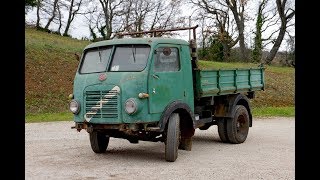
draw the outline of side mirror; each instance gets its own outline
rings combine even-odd
[[[81,60],[80,59],[80,57],[79,53],[76,53],[74,54],[77,61]]]

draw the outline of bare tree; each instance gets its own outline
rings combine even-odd
[[[63,15],[61,11],[61,7],[62,8],[60,3],[58,3],[57,6],[58,15],[59,25],[57,32],[57,33],[61,34],[61,30],[63,22],[62,21]]]
[[[152,0],[99,0],[99,7],[95,3],[91,3],[91,6],[87,7],[87,12],[89,8],[91,12],[86,14],[85,16],[87,20],[90,33],[93,38],[100,41],[100,38],[96,36],[98,35],[104,39],[112,39],[117,32],[121,32],[125,31],[130,32],[140,31],[154,29],[166,28],[170,26],[179,26],[180,23],[182,23],[180,17],[181,17],[179,12],[180,8],[179,4],[181,0],[164,1]],[[158,34],[159,37],[162,34]]]
[[[106,30],[106,34],[102,33],[101,34],[103,37],[103,39],[111,39],[111,36],[113,32],[114,24],[114,20],[116,15],[118,15],[118,11],[117,8],[125,1],[123,0],[99,0],[100,4],[102,8],[104,19],[105,22],[102,29],[99,31],[101,32],[105,30]]]
[[[149,0],[145,1],[146,0],[135,0],[133,4],[132,12],[131,16],[133,16],[133,22],[134,20],[133,26],[134,24],[133,30],[137,32],[142,31],[143,31],[144,27],[144,23],[146,19],[146,17],[152,10],[154,6],[153,2]]]
[[[290,26],[295,25],[293,24],[288,24],[295,14],[295,10],[291,8],[286,8],[286,6],[287,0],[276,0],[277,9],[277,13],[278,12],[281,24],[279,29],[279,33],[277,37],[274,42],[273,46],[266,58],[265,61],[266,64],[271,64],[271,63],[279,49],[286,32],[286,29]]]
[[[126,23],[124,30],[127,31],[138,31],[147,30],[160,29],[164,29],[171,26],[178,26],[181,22],[179,21],[180,13],[179,15],[180,10],[181,0],[162,1],[152,0],[139,0],[135,1],[131,0],[127,0],[126,8],[123,12],[127,12],[123,15],[125,16],[124,20]],[[160,32],[158,35],[161,36]]]
[[[150,26],[150,30],[154,30],[156,26],[157,23],[159,23],[160,19],[161,18],[163,14],[162,13],[164,10],[164,4],[160,1],[159,1],[155,4],[153,14],[153,18]]]
[[[97,4],[93,1],[92,2],[88,2],[85,12],[82,14],[87,20],[87,24],[89,29],[90,35],[93,39],[93,41],[96,41],[97,37],[98,37],[95,31],[97,22],[98,21],[96,17],[97,17],[97,12],[98,8]]]
[[[54,0],[53,4],[52,5],[51,17],[49,17],[48,21],[44,28],[44,29],[49,30],[49,27],[51,23],[54,19],[56,17],[57,5],[59,0]]]
[[[223,47],[223,50],[224,58],[228,58],[230,55],[231,48],[235,46],[239,41],[241,39],[239,33],[235,36],[234,28],[233,24],[235,23],[233,19],[230,18],[229,12],[230,8],[225,4],[217,0],[215,1],[211,1],[201,0],[193,1],[193,0],[190,2],[196,5],[207,13],[206,19],[209,20],[213,20],[215,23],[216,30],[211,30],[207,29],[206,32],[208,32],[221,43]],[[209,4],[214,2],[219,2],[215,4]]]
[[[245,5],[247,4],[247,0],[224,0],[224,1],[230,9],[232,11],[235,21],[237,25],[239,39],[239,43],[241,55],[241,58],[246,61],[248,60],[247,55],[245,50],[246,50],[244,34],[244,23],[245,19],[244,15]],[[221,5],[223,5],[222,2]]]
[[[231,48],[235,46],[238,42],[240,38],[239,34],[238,36],[235,40],[233,39],[232,38],[232,32],[229,32],[230,20],[228,12],[227,12],[220,10],[217,9],[215,15],[216,15],[216,19],[218,30],[217,36],[223,47],[223,53],[225,58],[231,57],[230,56],[230,54]]]
[[[274,30],[269,33],[267,37],[265,36],[266,32],[279,23],[279,18],[277,18],[277,11],[276,7],[272,5],[270,0],[263,0],[258,4],[258,8],[256,22],[256,27],[255,32],[252,32],[255,34],[253,48],[252,54],[252,58],[254,62],[261,62],[262,60],[262,52],[265,47],[270,44],[274,42],[273,38],[276,33],[279,32],[279,29]]]
[[[134,0],[128,0],[124,2],[123,5],[122,13],[123,17],[123,31],[127,31],[129,32],[133,31],[132,24],[133,24],[131,20],[131,12],[133,8],[133,4]]]
[[[74,19],[75,16],[78,12],[79,11],[82,4],[83,0],[69,0],[70,2],[68,14],[68,18],[66,23],[66,27],[64,31],[63,36],[68,36],[68,32],[71,24]]]
[[[36,24],[36,28],[39,29],[41,28],[40,23],[40,19],[41,21],[40,16],[40,12],[43,0],[37,0],[36,3],[36,11],[37,17]]]
[[[157,25],[159,29],[165,29],[169,27],[179,26],[182,22],[181,22],[178,20],[180,16],[181,11],[180,7],[182,2],[181,0],[171,0],[170,2],[161,9],[158,19],[159,21],[155,24]]]

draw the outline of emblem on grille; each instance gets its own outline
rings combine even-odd
[[[106,74],[100,74],[99,76],[99,80],[102,81],[104,81],[106,78]]]

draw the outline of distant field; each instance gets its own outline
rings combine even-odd
[[[25,96],[26,118],[28,122],[38,119],[52,118],[52,115],[63,117],[71,117],[68,111],[68,96],[72,91],[72,86],[74,77],[78,62],[75,58],[74,52],[81,53],[83,48],[91,42],[83,41],[48,33],[38,31],[26,28],[25,31]],[[252,106],[258,113],[262,113],[267,111],[257,111],[259,109],[266,109],[273,107],[279,109],[287,109],[283,111],[285,116],[288,106],[292,114],[292,107],[294,112],[294,106],[295,72],[294,68],[270,66],[266,66],[265,74],[266,86],[265,91],[257,91],[255,100],[252,100]],[[247,63],[226,63],[206,61],[199,61],[200,68],[205,69],[233,68],[256,67],[259,64]]]

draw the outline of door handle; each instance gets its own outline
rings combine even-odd
[[[159,79],[159,76],[155,74],[152,74],[152,75],[155,79]]]

